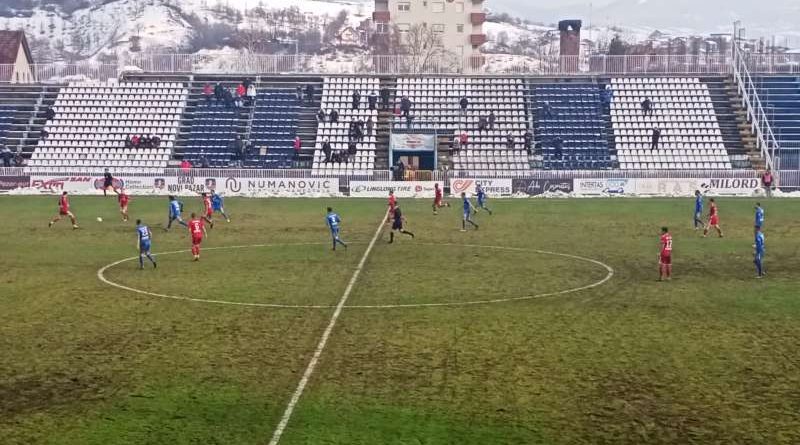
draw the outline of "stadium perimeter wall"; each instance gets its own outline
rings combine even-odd
[[[684,171],[535,171],[521,173],[512,177],[456,177],[435,172],[415,181],[392,181],[391,172],[379,171],[357,176],[313,176],[309,170],[268,170],[194,169],[186,171],[174,168],[143,171],[115,172],[115,187],[127,190],[129,194],[146,196],[191,195],[214,190],[223,195],[263,198],[272,197],[385,197],[391,189],[400,198],[433,198],[434,184],[439,183],[450,196],[459,196],[462,192],[473,195],[477,184],[481,184],[490,197],[593,197],[616,196],[666,197],[691,196],[697,189],[708,195],[731,196],[755,196],[763,194],[757,172],[752,170]],[[48,172],[40,170],[20,168],[1,168],[0,173],[0,194],[47,195],[59,194],[63,191],[78,195],[102,195],[103,179],[102,169],[62,172]],[[780,189],[785,192],[800,191],[800,173],[783,178]]]

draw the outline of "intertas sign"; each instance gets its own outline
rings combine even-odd
[[[436,182],[429,181],[350,181],[350,196],[357,197],[387,197],[390,190],[399,198],[432,198],[436,195],[434,189]]]
[[[481,186],[487,196],[497,197],[502,196],[510,196],[513,192],[512,181],[509,177],[504,179],[453,179],[450,183],[450,191],[452,196],[456,197],[460,197],[462,192],[470,196],[475,194],[477,185]]]

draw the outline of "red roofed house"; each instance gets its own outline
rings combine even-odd
[[[33,58],[27,40],[23,31],[8,31],[0,30],[0,82],[23,83],[31,83],[35,81],[33,71]]]

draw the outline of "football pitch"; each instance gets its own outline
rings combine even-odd
[[[752,261],[754,199],[718,199],[725,238],[703,237],[692,228],[693,199],[489,200],[494,214],[476,214],[480,229],[461,232],[459,199],[433,216],[429,200],[399,200],[415,239],[400,235],[389,245],[385,200],[331,199],[225,199],[232,223],[218,220],[204,242],[201,261],[191,262],[189,233],[180,227],[166,233],[167,198],[132,198],[130,223],[120,221],[115,198],[72,197],[71,202],[81,228],[73,231],[67,220],[47,228],[56,211],[56,198],[3,196],[0,205],[0,444],[269,444],[284,418],[279,444],[405,445],[568,444],[800,444],[800,200],[764,200],[767,277],[757,281]],[[138,217],[151,227],[158,268],[138,269],[134,223]],[[674,239],[674,280],[657,282],[660,227],[669,226]],[[324,217],[328,205],[342,216],[342,235],[350,249],[332,252]],[[185,197],[186,214],[202,208],[201,198]]]

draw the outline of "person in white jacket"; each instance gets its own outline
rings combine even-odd
[[[246,91],[247,100],[249,106],[253,106],[255,102],[256,96],[257,94],[255,85],[252,82],[248,87]]]

